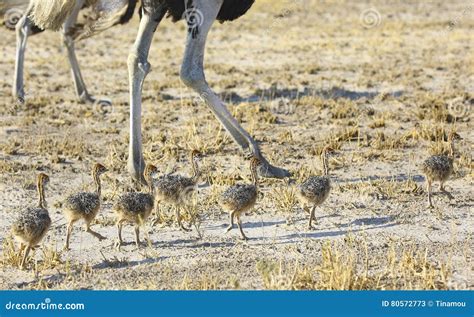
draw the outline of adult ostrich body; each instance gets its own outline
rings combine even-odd
[[[167,15],[176,21],[186,18],[188,26],[186,46],[180,76],[184,84],[199,94],[222,125],[242,149],[247,156],[257,157],[261,163],[258,169],[259,174],[264,177],[283,178],[291,175],[287,170],[273,166],[264,158],[255,140],[241,126],[228,110],[217,94],[211,89],[206,80],[204,72],[204,58],[206,39],[211,28],[216,20],[222,22],[234,20],[246,13],[256,0],[142,0],[140,10],[141,20],[137,36],[129,55],[128,61],[130,92],[130,136],[128,166],[129,171],[135,179],[143,179],[144,160],[142,151],[141,114],[142,87],[146,76],[149,72],[151,67],[148,61],[148,56],[154,33],[162,19]],[[32,15],[36,24],[42,25],[41,19],[35,19],[35,16],[46,16],[45,22],[51,20],[51,16],[59,15],[55,11],[45,15],[39,12]],[[34,1],[65,2],[73,0],[31,0]]]

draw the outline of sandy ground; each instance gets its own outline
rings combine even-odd
[[[230,184],[250,181],[248,167],[236,145],[226,135],[205,105],[178,80],[186,29],[165,19],[157,31],[149,59],[153,68],[144,85],[143,130],[145,159],[158,165],[161,174],[175,169],[184,174],[191,172],[187,157],[190,149],[197,148],[206,154],[202,164],[207,177],[200,186],[194,211],[201,238],[195,228],[189,234],[178,230],[169,207],[160,205],[161,217],[153,216],[141,233],[150,237],[149,245],[136,250],[132,226],[125,227],[124,238],[128,243],[120,250],[115,249],[116,230],[111,206],[118,195],[132,186],[127,173],[128,113],[127,54],[137,30],[137,17],[129,25],[116,27],[77,45],[78,56],[90,93],[113,100],[113,107],[81,104],[76,101],[59,35],[50,31],[29,39],[25,75],[27,104],[21,106],[11,99],[16,34],[1,28],[0,69],[0,195],[1,289],[102,289],[315,288],[357,288],[357,276],[368,276],[371,281],[359,288],[474,288],[473,261],[472,131],[473,79],[472,3],[433,1],[417,5],[391,1],[370,3],[301,1],[286,6],[258,0],[254,8],[244,17],[233,23],[217,24],[209,36],[206,63],[208,81],[222,96],[242,124],[260,143],[269,160],[294,172],[293,181],[263,180],[257,208],[242,218],[249,242],[239,241],[238,229],[226,234],[227,216],[216,204],[216,196]],[[9,227],[20,209],[36,202],[35,175],[42,170],[52,177],[46,193],[53,226],[24,272],[13,265]],[[89,168],[97,160],[112,169],[103,177],[104,205],[93,228],[109,238],[100,242],[77,226],[74,232],[70,251],[62,251],[66,230],[60,202],[71,192],[92,187]],[[307,230],[307,215],[291,195],[292,183],[322,172],[318,152],[328,143],[334,150],[330,158],[333,187],[329,199],[317,210],[318,220],[315,230]],[[453,127],[464,139],[457,144],[454,175],[446,185],[455,198],[434,194],[435,209],[427,209],[427,198],[420,163],[431,154],[447,150],[446,135]],[[325,265],[329,263],[337,276],[336,264],[353,270],[349,284],[323,283]],[[309,272],[311,284],[300,283],[304,272]]]

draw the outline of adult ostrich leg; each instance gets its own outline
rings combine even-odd
[[[154,33],[165,14],[167,10],[166,6],[163,1],[151,0],[142,0],[142,15],[136,40],[130,52],[128,59],[129,80],[130,90],[130,134],[129,147],[128,168],[133,178],[140,181],[144,181],[143,174],[145,166],[142,150],[141,119],[141,106],[143,82],[151,67],[147,59]]]
[[[184,59],[181,70],[181,78],[186,85],[201,95],[215,116],[229,133],[237,144],[247,153],[256,157],[261,161],[259,168],[259,174],[264,177],[277,178],[283,178],[291,175],[287,170],[273,166],[264,158],[256,142],[240,125],[232,116],[218,96],[210,88],[205,78],[203,63],[205,46],[208,33],[217,17],[224,0],[192,0],[193,9],[202,14],[203,18],[202,24],[189,27]],[[160,1],[144,1],[144,19],[142,19],[137,39],[129,59],[129,65],[131,84],[131,128],[129,162],[129,169],[133,176],[138,179],[141,177],[144,166],[141,148],[141,90],[144,78],[149,70],[149,65],[146,60],[154,30],[163,16],[163,6],[159,5]],[[152,5],[157,12],[147,12],[147,3]],[[188,24],[193,24],[191,20]]]
[[[61,28],[63,43],[66,48],[72,76],[77,97],[80,102],[89,103],[97,102],[106,105],[110,105],[111,101],[104,99],[98,100],[89,94],[83,79],[75,51],[75,44],[73,34],[79,12],[83,7],[87,0],[76,0],[72,11],[67,16]],[[24,62],[28,36],[44,31],[35,24],[30,17],[35,4],[31,2],[22,18],[18,22],[16,26],[17,41],[17,45],[15,65],[14,82],[12,88],[12,95],[21,103],[25,102],[24,81]],[[53,3],[55,0],[48,0]],[[51,12],[55,14],[59,12]]]

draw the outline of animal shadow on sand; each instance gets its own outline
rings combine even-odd
[[[92,266],[93,269],[97,269],[118,268],[127,268],[145,264],[151,264],[160,262],[168,258],[169,257],[163,256],[159,256],[161,257],[148,257],[141,260],[130,260],[132,261],[125,260],[121,260],[116,258],[111,260],[107,259],[103,261]]]
[[[164,247],[169,246],[180,248],[197,248],[195,249],[206,247],[216,248],[223,247],[229,247],[234,245],[233,243],[222,241],[205,241],[205,238],[201,239],[197,238],[193,239],[178,239],[170,241],[164,242],[163,243]]]
[[[365,226],[362,228],[345,229],[337,230],[325,231],[305,232],[301,232],[293,233],[274,238],[276,244],[288,244],[295,243],[295,239],[302,239],[309,238],[318,239],[335,237],[339,236],[343,236],[349,233],[351,233],[379,229],[392,227],[396,225],[396,223],[392,221],[392,217],[382,217],[378,218],[366,218],[358,219],[353,221],[348,224],[341,225],[338,227],[349,227],[353,225]],[[263,237],[261,238],[253,238],[256,240],[268,240],[268,238]],[[267,243],[263,241],[262,245]],[[371,225],[370,227],[366,227],[367,225]],[[259,245],[260,243],[255,244]]]
[[[338,99],[340,98],[352,100],[358,100],[364,98],[368,100],[372,100],[379,96],[381,92],[373,91],[355,91],[337,87],[304,87],[303,89],[295,88],[281,88],[274,85],[267,89],[258,89],[248,96],[244,97],[233,91],[227,91],[219,94],[220,98],[226,103],[230,103],[235,104],[245,102],[258,102],[264,100],[268,101],[278,99],[297,100],[303,97],[318,97],[329,100],[330,99]],[[175,96],[167,94],[163,94],[162,96],[164,100],[177,100],[181,98],[180,96]],[[393,97],[397,98],[403,95],[404,91],[395,91],[388,94]]]
[[[267,89],[257,89],[253,94],[248,97],[243,97],[233,92],[222,94],[221,95],[224,101],[233,103],[248,102],[257,102],[263,100],[272,100],[282,98],[290,100],[296,100],[302,97],[319,97],[325,99],[337,99],[342,98],[352,100],[358,100],[364,98],[371,100],[378,96],[380,92],[374,91],[354,91],[343,88],[335,87],[304,87],[303,89],[293,88],[280,88],[275,85]],[[389,94],[396,98],[403,95],[403,91],[396,91]]]
[[[410,180],[412,180],[418,183],[420,182],[424,182],[425,178],[421,175],[417,175],[397,174],[399,175],[380,176],[376,175],[366,176],[367,177],[349,178],[342,179],[340,178],[334,179],[335,184],[336,183],[352,183],[372,181],[382,180],[398,182],[402,182]]]

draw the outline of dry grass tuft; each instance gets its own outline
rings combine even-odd
[[[63,263],[61,259],[61,253],[55,246],[55,248],[45,245],[40,246],[41,254],[41,259],[33,262],[34,266],[34,272],[37,274],[42,271],[55,268],[59,266]],[[21,262],[23,253],[20,254],[19,249],[15,245],[15,240],[11,237],[6,237],[3,242],[1,263],[3,267],[19,267]],[[30,262],[34,258],[34,254],[38,251],[33,249],[30,254],[28,259],[26,263]]]
[[[285,186],[281,186],[273,188],[270,192],[268,197],[275,207],[276,210],[283,212],[286,216],[286,220],[287,224],[293,223],[292,218],[295,213],[295,206],[297,205],[298,201],[296,194],[296,187],[289,185]]]
[[[287,264],[264,261],[257,262],[257,270],[261,276],[265,289],[316,290],[365,290],[374,289],[378,290],[391,289],[448,289],[447,281],[452,273],[450,265],[446,263],[433,263],[427,258],[427,249],[421,250],[413,246],[401,246],[391,245],[389,249],[385,255],[371,255],[366,242],[354,242],[350,237],[344,244],[326,242],[321,248],[321,259],[313,265],[301,265],[297,262],[287,265]],[[372,271],[371,267],[380,268]]]
[[[14,239],[10,236],[11,237],[7,237],[3,240],[2,253],[1,263],[3,267],[11,266],[14,267],[19,267],[22,258],[18,251],[15,247],[15,243]]]

